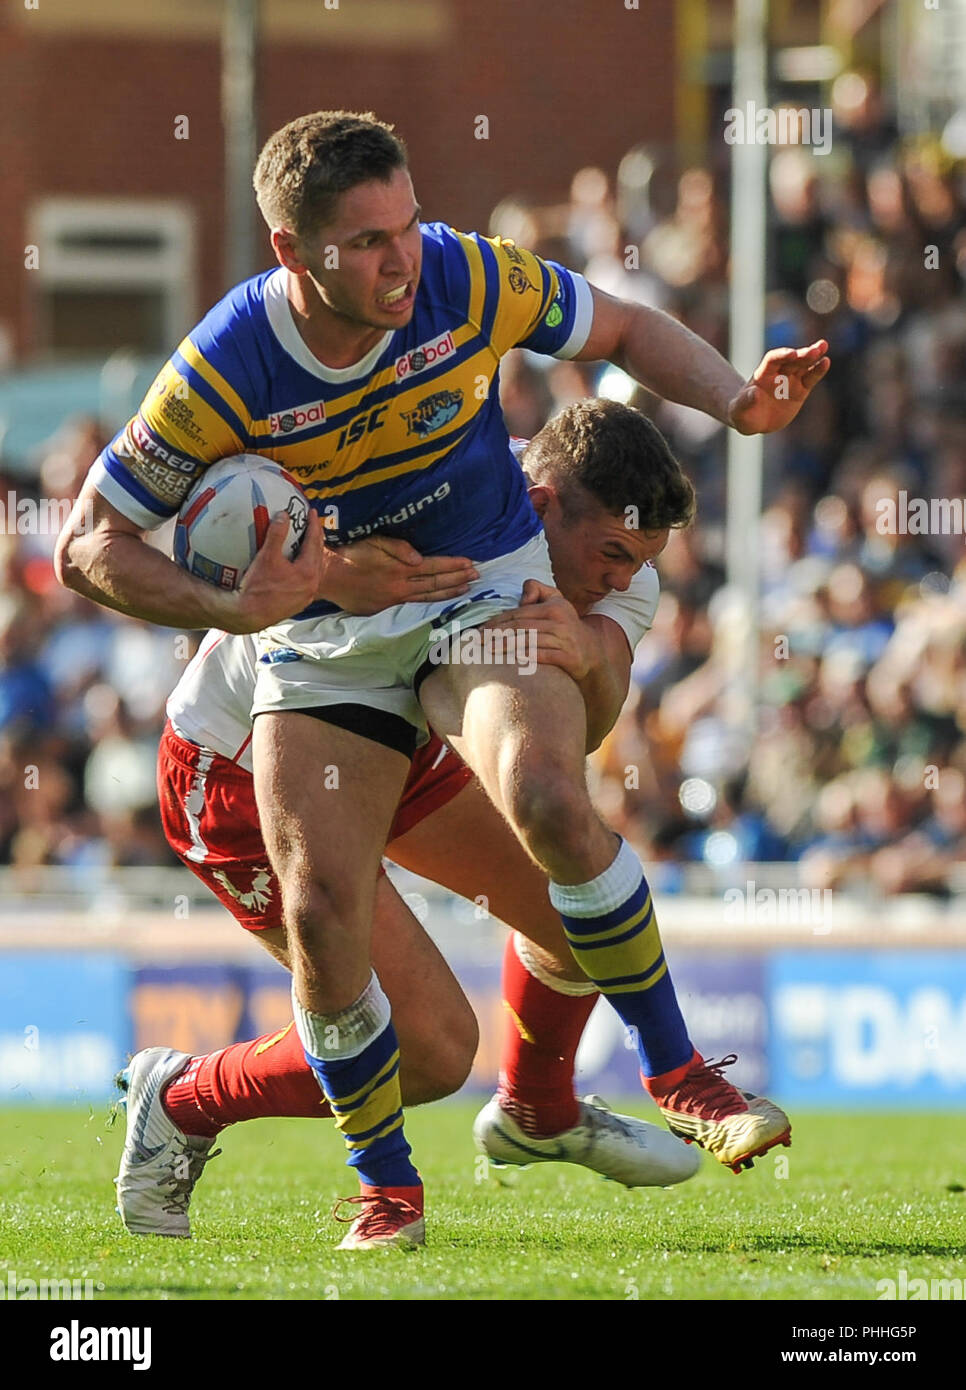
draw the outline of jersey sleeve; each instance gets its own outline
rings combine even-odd
[[[225,347],[211,331],[207,319],[185,339],[160,372],[145,397],[138,412],[99,455],[90,474],[96,488],[112,506],[144,530],[155,529],[178,511],[185,497],[205,468],[221,459],[242,452],[251,445],[251,412],[238,389],[230,384],[229,375],[238,382],[237,369],[226,376]]]
[[[515,345],[538,353],[564,359],[574,358],[587,342],[593,319],[593,299],[589,282],[581,275],[553,261],[543,261],[533,258],[556,277],[557,290],[549,306],[532,331]]]
[[[614,591],[591,607],[590,613],[605,616],[613,620],[624,630],[632,654],[645,634],[652,627],[659,597],[659,581],[656,569],[648,562],[633,578],[627,590],[623,592]]]
[[[499,357],[518,345],[549,356],[572,357],[580,351],[589,335],[593,314],[591,287],[583,277],[516,245],[511,240],[457,232],[438,223],[431,229],[444,254],[446,282],[451,294],[459,296],[466,319],[487,339]]]

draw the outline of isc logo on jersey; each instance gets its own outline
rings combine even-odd
[[[269,430],[272,435],[287,434],[310,425],[323,423],[325,419],[325,409],[324,402],[320,400],[270,415],[269,420]]]
[[[397,380],[401,380],[410,375],[416,374],[437,364],[455,351],[455,347],[451,329],[430,342],[420,345],[399,357],[395,361],[395,372]]]

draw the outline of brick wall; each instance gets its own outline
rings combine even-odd
[[[276,19],[298,19],[298,0],[265,0],[266,24],[260,55],[260,138],[301,111],[341,105],[372,110],[395,122],[409,144],[417,192],[429,218],[442,218],[466,229],[482,228],[499,198],[517,192],[548,200],[564,198],[572,171],[591,161],[613,170],[626,148],[644,138],[669,143],[674,133],[674,0],[644,0],[639,11],[628,11],[621,0],[429,0],[425,11],[436,14],[437,31],[386,36],[357,22],[367,0],[341,0],[342,13],[356,21],[339,31],[337,14],[329,31],[317,23],[304,42]],[[151,33],[109,25],[78,27],[69,9],[45,0],[34,16],[11,3],[0,17],[0,120],[4,134],[5,188],[0,204],[0,256],[14,273],[0,277],[0,320],[13,335],[18,360],[28,359],[36,344],[33,285],[22,267],[27,208],[38,197],[57,194],[175,197],[190,200],[199,218],[198,314],[223,292],[223,192],[217,6],[197,0],[206,26],[156,27],[165,0],[139,0],[139,13],[157,22]],[[474,119],[481,114],[489,119],[489,140],[474,139]],[[173,138],[177,115],[190,117],[190,139]],[[317,18],[320,0],[304,0]]]

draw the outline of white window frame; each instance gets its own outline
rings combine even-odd
[[[37,274],[40,284],[47,290],[144,289],[162,292],[162,349],[179,341],[195,320],[197,292],[197,244],[195,211],[188,203],[171,199],[60,196],[41,199],[33,206],[28,222],[29,241],[39,248]],[[159,235],[159,248],[125,251],[73,247],[65,244],[65,235],[101,234],[120,236],[148,232]]]

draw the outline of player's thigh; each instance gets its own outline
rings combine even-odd
[[[569,950],[560,917],[549,902],[547,875],[533,863],[476,780],[386,847],[386,855],[398,864],[472,901],[484,898],[487,911],[551,954],[559,966],[559,973],[575,980],[584,978]]]
[[[358,890],[365,887],[367,918],[371,913],[372,899],[381,856],[409,766],[408,759],[398,751],[308,715],[287,711],[258,715],[254,721],[253,752],[256,797],[263,836],[287,901],[307,884],[323,885],[331,900],[341,905],[357,900]]]
[[[442,663],[424,679],[418,696],[431,726],[477,774],[487,792],[501,810],[509,811],[508,796],[523,778],[547,782],[556,780],[585,789],[584,762],[586,715],[582,694],[571,677],[557,668],[543,665],[530,672],[516,667]]]

